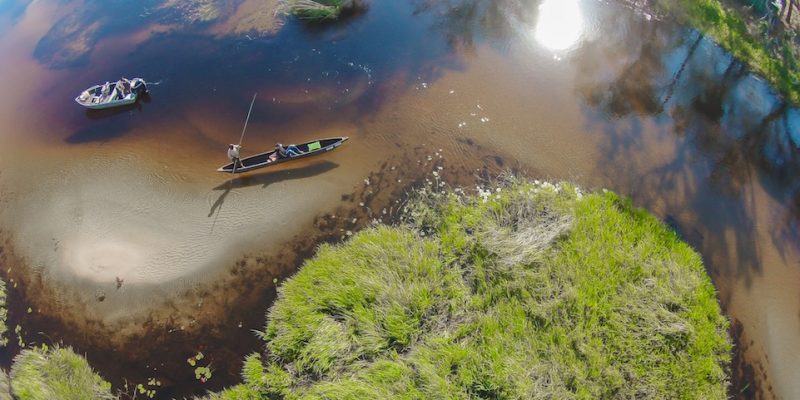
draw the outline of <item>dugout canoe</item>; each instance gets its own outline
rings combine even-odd
[[[252,156],[241,158],[234,170],[234,163],[229,163],[217,169],[218,172],[233,173],[243,173],[284,163],[290,161],[312,157],[331,151],[337,148],[347,141],[350,137],[337,137],[315,140],[295,145],[302,153],[298,155],[283,158],[277,157],[276,150],[260,153]]]

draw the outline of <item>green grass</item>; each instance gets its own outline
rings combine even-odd
[[[363,232],[341,246],[322,246],[317,255],[280,288],[278,300],[268,314],[268,324],[262,333],[268,356],[250,355],[243,369],[243,384],[209,397],[216,399],[283,398],[287,399],[440,398],[547,398],[570,399],[621,398],[725,398],[728,381],[726,370],[730,349],[726,319],[721,315],[715,293],[698,255],[660,222],[611,193],[582,194],[572,186],[511,181],[497,190],[482,190],[480,196],[468,197],[453,194],[422,194],[408,209],[403,227],[380,227]]]
[[[11,400],[12,398],[10,385],[9,378],[5,370],[0,369],[0,400]]]
[[[67,400],[93,400],[116,399],[111,393],[111,385],[93,372],[85,358],[74,353],[71,349],[57,347],[51,348],[45,347],[26,349],[16,356],[10,373],[11,383],[11,390],[15,398],[22,400],[50,400],[54,399]]]
[[[800,66],[792,32],[785,33],[778,37],[774,37],[767,34],[749,32],[744,19],[733,11],[726,10],[719,0],[657,0],[659,7],[675,15],[679,20],[689,24],[712,38],[730,53],[750,66],[753,71],[764,77],[794,104],[800,104]]]

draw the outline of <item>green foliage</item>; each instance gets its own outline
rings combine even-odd
[[[730,347],[726,320],[720,313],[713,288],[696,253],[653,217],[610,192],[584,196],[575,186],[511,181],[498,189],[480,189],[479,196],[424,193],[407,211],[406,226],[397,228],[382,227],[360,233],[343,246],[321,246],[318,255],[282,286],[262,336],[270,356],[264,363],[259,355],[248,356],[243,369],[244,384],[211,397],[217,399],[283,398],[287,399],[438,398],[725,398]],[[522,248],[532,243],[535,252]]]
[[[16,356],[10,373],[12,393],[17,398],[21,400],[45,400],[56,399],[69,400],[78,399],[94,400],[117,399],[111,392],[111,385],[96,374],[92,370],[84,358],[76,354],[69,348],[50,348],[44,346],[38,348],[26,349]]]
[[[681,20],[695,27],[712,38],[737,58],[747,63],[757,73],[763,76],[793,103],[800,104],[800,67],[797,51],[791,34],[785,35],[770,34],[770,29],[762,29],[762,33],[750,32],[743,18],[732,11],[726,10],[719,0],[658,0],[654,2],[661,8],[674,14]],[[749,1],[758,11],[775,13],[775,5],[773,1]]]

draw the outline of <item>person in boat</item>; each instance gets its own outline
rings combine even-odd
[[[96,99],[92,102],[103,103],[113,100],[113,94],[111,91],[111,84],[107,81],[100,89]]]
[[[122,91],[124,95],[131,93],[131,82],[127,78],[123,77],[120,79]]]
[[[228,151],[228,157],[230,161],[234,163],[234,167],[238,166],[238,168],[242,166],[241,162],[239,158],[240,156],[239,152],[241,148],[241,145],[239,145],[229,144]]]
[[[117,94],[117,98],[121,100],[125,98],[130,92],[131,86],[130,82],[127,78],[123,77],[117,81],[115,85],[115,90]]]
[[[295,145],[291,144],[285,147],[280,143],[276,143],[276,152],[280,158],[294,157],[303,153]]]

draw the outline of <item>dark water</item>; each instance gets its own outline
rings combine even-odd
[[[166,144],[179,144],[201,154],[213,154],[239,132],[219,132],[217,127],[240,125],[253,92],[259,93],[250,123],[261,128],[248,132],[249,143],[270,144],[286,130],[347,125],[358,131],[360,151],[390,160],[399,152],[434,145],[458,156],[446,160],[458,176],[468,182],[474,167],[518,168],[536,176],[575,180],[588,187],[607,187],[628,195],[672,226],[703,255],[737,339],[732,396],[767,398],[800,396],[794,373],[800,366],[800,278],[798,250],[800,113],[747,68],[697,32],[614,2],[570,1],[411,0],[370,3],[367,11],[338,22],[315,25],[290,19],[274,34],[214,35],[208,28],[234,14],[239,2],[219,3],[213,20],[202,20],[193,4],[164,9],[159,1],[91,1],[53,5],[59,12],[20,58],[31,58],[58,81],[27,94],[40,105],[43,128],[26,134],[67,149],[96,145],[112,146],[144,131]],[[11,318],[30,331],[43,330],[53,340],[75,345],[115,386],[153,376],[152,365],[166,364],[157,374],[171,385],[161,396],[184,396],[237,383],[238,359],[260,346],[247,331],[230,327],[245,319],[245,329],[263,325],[262,312],[275,296],[271,278],[288,276],[313,249],[316,240],[334,240],[321,222],[310,236],[285,250],[297,259],[258,276],[265,282],[221,310],[250,307],[206,330],[177,337],[165,334],[156,320],[147,335],[128,340],[122,355],[106,352],[111,345],[99,345],[104,329],[66,324],[55,315],[28,316],[23,312],[30,290],[13,299]],[[153,82],[150,97],[127,109],[101,112],[80,112],[68,100],[91,82],[133,74]],[[185,369],[185,357],[197,349],[199,340],[221,370],[207,385],[200,385]],[[35,4],[25,1],[0,3],[0,32],[20,31]],[[384,165],[383,206],[419,175],[413,168],[400,180]],[[236,188],[304,177],[323,179],[328,170],[310,166],[297,174],[238,180]],[[125,40],[156,24],[173,26],[168,32],[156,31],[128,48]],[[343,197],[341,207],[353,209],[361,192]],[[376,171],[368,169],[352,174],[355,182]],[[197,114],[206,116],[213,122],[198,122]],[[12,144],[12,133],[2,139]]]

